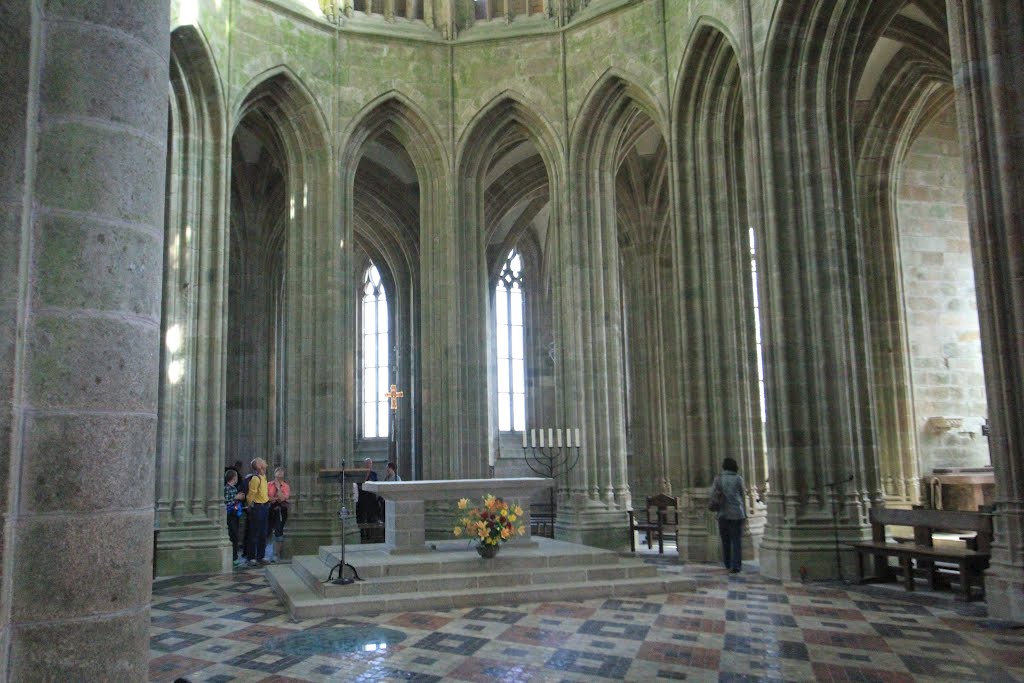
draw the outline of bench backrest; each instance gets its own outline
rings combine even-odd
[[[660,519],[661,526],[675,526],[679,525],[678,516],[679,499],[665,494],[657,494],[646,499],[646,517],[648,522],[656,522]]]
[[[922,545],[932,545],[931,535],[932,531],[974,531],[977,535],[977,550],[987,552],[993,535],[991,514],[980,512],[933,510],[916,509],[908,510],[904,509],[872,508],[869,513],[872,530],[873,541],[885,541],[885,525],[893,525],[913,527],[915,543]]]

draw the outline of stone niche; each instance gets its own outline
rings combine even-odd
[[[929,508],[947,510],[975,511],[981,506],[991,506],[994,501],[995,492],[994,473],[991,466],[971,468],[937,468],[922,479],[922,489]]]

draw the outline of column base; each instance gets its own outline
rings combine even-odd
[[[1020,622],[1024,622],[1024,568],[1008,566],[993,565],[990,569],[986,570],[984,577],[985,591],[985,597],[990,618]]]
[[[625,511],[592,510],[566,511],[559,509],[554,534],[557,540],[617,551],[629,550],[629,536],[628,518]]]
[[[178,527],[162,528],[156,530],[156,544],[154,556],[154,577],[167,577],[189,574],[226,572],[231,570],[232,555],[225,524],[217,528],[213,523],[208,521],[193,523]]]
[[[721,545],[716,516],[709,512],[683,521],[680,527],[677,545],[681,562],[720,562],[722,557]],[[743,529],[743,560],[754,562],[759,560],[760,550],[765,524],[765,515],[756,515],[748,518]]]
[[[799,580],[803,577],[813,580],[840,579],[853,580],[856,576],[857,554],[848,544],[866,539],[866,533],[860,529],[840,528],[838,548],[840,571],[837,567],[837,548],[833,530],[827,527],[805,526],[785,529],[781,538],[768,525],[759,550],[760,571],[763,576],[781,580]]]
[[[284,538],[283,557],[286,561],[295,556],[302,555],[316,555],[319,551],[320,546],[326,545],[339,544],[341,536],[340,521],[335,514],[318,513],[314,514],[305,514],[300,518],[290,518],[285,525]],[[352,543],[354,533],[355,544],[359,542],[359,531],[353,515],[346,523],[346,532],[348,536],[348,542]]]

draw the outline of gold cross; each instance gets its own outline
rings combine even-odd
[[[383,397],[390,399],[390,406],[391,410],[396,411],[398,407],[397,399],[404,397],[404,391],[397,391],[397,386],[394,384],[390,384],[390,391],[385,393]]]

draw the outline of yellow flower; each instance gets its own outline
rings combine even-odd
[[[516,505],[514,511],[517,516],[519,516],[523,515],[523,509],[518,505]]]
[[[458,508],[461,509],[466,509],[469,503],[469,500],[465,498],[458,500]]]
[[[502,508],[501,513],[502,516],[508,516],[509,514],[509,510],[507,506]]]
[[[517,519],[517,515],[513,514],[512,514],[508,516],[509,521],[514,523]]]
[[[462,528],[458,527],[457,526],[454,530],[454,535],[457,536],[461,536],[462,534]]]

